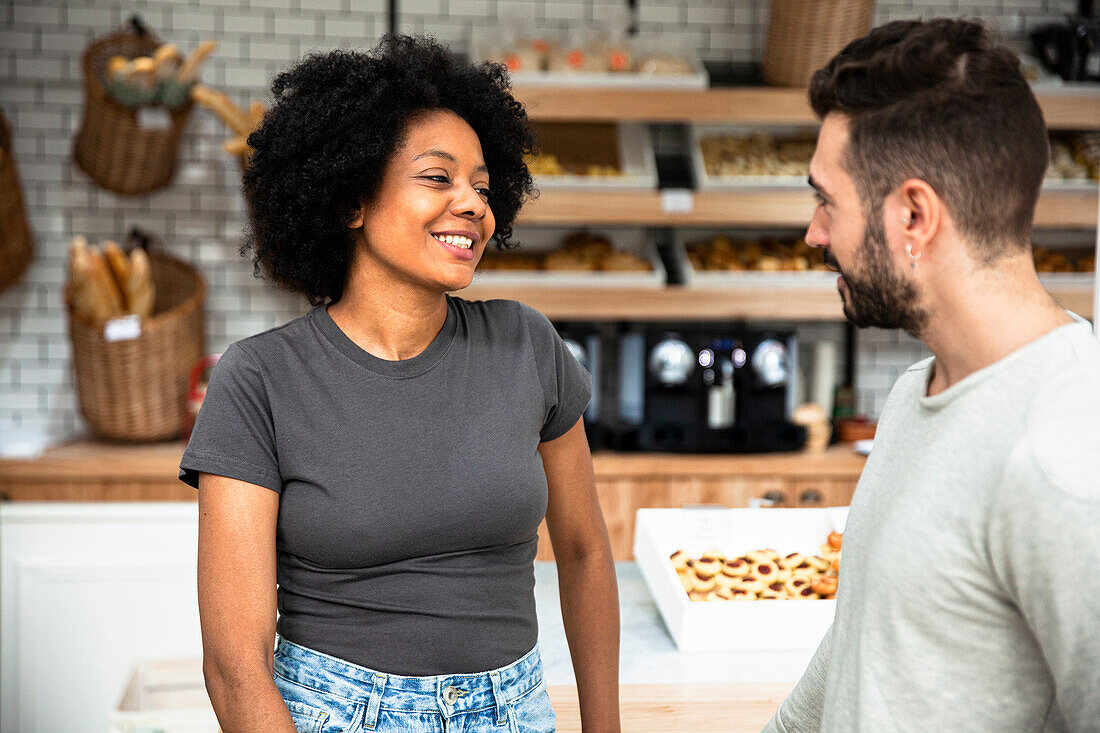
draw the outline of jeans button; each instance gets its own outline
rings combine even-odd
[[[446,686],[443,691],[443,700],[449,705],[453,705],[456,701],[458,697],[458,691],[452,686]]]

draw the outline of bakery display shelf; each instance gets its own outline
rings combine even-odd
[[[658,289],[626,287],[610,288],[496,285],[475,283],[457,294],[469,299],[511,299],[523,302],[555,320],[681,320],[685,317],[711,320],[776,319],[828,321],[844,319],[834,277],[827,283],[815,273],[808,273],[805,282],[770,284],[758,278],[736,285],[717,287],[690,287],[670,286]]]
[[[1092,319],[1094,315],[1094,285],[1095,277],[1087,273],[1040,273],[1040,280],[1044,287],[1061,306],[1083,317]]]
[[[656,189],[658,184],[657,166],[649,128],[644,124],[626,123],[614,124],[535,124],[541,150],[559,157],[567,156],[597,163],[611,164],[619,171],[619,175],[608,176],[567,173],[555,175],[535,174],[535,185],[540,191],[551,190],[630,190],[639,191]]]
[[[519,223],[526,225],[554,225],[657,226],[664,227],[693,226],[802,227],[809,222],[815,205],[810,189],[806,185],[755,188],[732,191],[708,191],[686,192],[591,190],[584,191],[544,190],[521,211]],[[1044,190],[1037,204],[1035,226],[1067,229],[1094,229],[1097,223],[1097,193],[1094,189]]]
[[[529,116],[534,120],[613,121],[628,120],[661,123],[697,122],[731,122],[763,125],[816,124],[817,120],[809,106],[804,88],[743,87],[703,89],[656,89],[638,90],[603,87],[584,88],[549,86],[525,86],[516,84],[516,97],[527,106]],[[1100,129],[1100,84],[1036,86],[1036,94],[1049,129]]]

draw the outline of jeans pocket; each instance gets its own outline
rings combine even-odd
[[[286,704],[297,733],[321,733],[329,717],[328,713],[320,709],[295,700],[284,700]]]
[[[554,733],[556,729],[556,717],[544,682],[539,684],[526,695],[513,701],[508,704],[509,722],[510,733]]]

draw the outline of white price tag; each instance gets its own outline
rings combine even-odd
[[[692,212],[694,204],[692,191],[688,189],[666,189],[661,191],[661,208],[663,213],[674,214],[686,214]]]
[[[106,341],[111,342],[123,341],[136,339],[140,337],[142,331],[141,322],[141,316],[132,314],[108,320],[104,325],[104,337]]]
[[[158,130],[166,130],[171,129],[172,124],[170,116],[167,110],[162,107],[139,107],[137,114],[138,126],[143,129]]]

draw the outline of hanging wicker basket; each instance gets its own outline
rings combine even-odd
[[[0,293],[19,281],[33,258],[33,242],[27,218],[14,158],[11,131],[3,112],[0,110]]]
[[[174,175],[180,136],[193,107],[191,100],[176,109],[157,104],[128,109],[112,98],[104,87],[108,59],[117,55],[132,58],[152,55],[160,45],[159,40],[149,33],[120,32],[95,41],[84,54],[83,63],[86,96],[83,119],[74,144],[73,156],[78,166],[103,188],[124,195],[147,194],[168,184]]]
[[[206,285],[195,267],[172,256],[150,251],[151,269],[156,291],[156,302],[153,316],[141,320],[140,335],[133,339],[109,341],[103,328],[83,319],[69,309],[69,321],[78,404],[84,419],[99,436],[115,440],[143,442],[173,439],[179,436],[184,423],[191,367],[205,354],[203,324],[203,305]]]
[[[868,33],[872,26],[875,0],[771,0],[765,55],[762,70],[766,83],[778,86],[805,87],[815,71],[823,66],[851,41]]]

